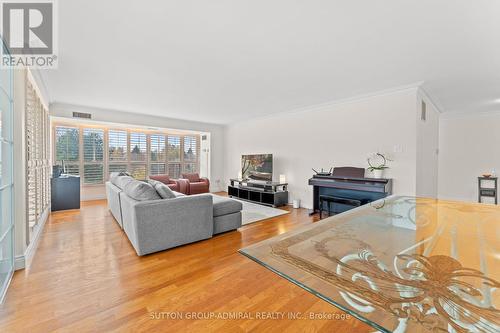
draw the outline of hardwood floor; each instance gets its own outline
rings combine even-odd
[[[143,257],[138,257],[124,234],[107,209],[106,201],[83,202],[82,209],[51,214],[45,228],[31,269],[16,272],[4,303],[0,308],[0,332],[140,332],[144,331],[193,332],[244,332],[248,331],[265,332],[373,332],[371,328],[352,317],[336,320],[284,319],[260,318],[267,316],[301,312],[305,317],[312,313],[344,314],[337,309],[238,253],[239,248],[290,230],[300,225],[311,223],[317,218],[309,217],[305,209],[291,209],[289,214],[245,226],[236,231],[223,234],[207,240]],[[196,316],[225,315],[230,312],[253,317],[237,319],[186,319],[194,312]]]

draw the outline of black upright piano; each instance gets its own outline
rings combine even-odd
[[[309,181],[309,185],[313,186],[313,214],[320,211],[320,200],[323,205],[328,204],[328,209],[323,206],[322,210],[332,211],[334,214],[342,212],[370,202],[384,198],[392,194],[392,179],[387,179],[367,178],[364,176],[365,168],[341,167],[342,168],[334,168],[332,173],[328,175],[315,174]],[[331,199],[331,202],[323,202],[323,198]]]

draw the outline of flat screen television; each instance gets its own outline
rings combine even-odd
[[[272,154],[256,154],[252,155],[242,155],[241,164],[242,175],[243,179],[249,180],[272,181],[273,165],[273,158]]]

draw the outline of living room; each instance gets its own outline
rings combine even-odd
[[[500,159],[494,148],[500,141],[500,45],[497,36],[500,5],[492,1],[387,1],[382,4],[364,1],[262,2],[236,1],[200,2],[62,1],[45,0],[38,2],[1,1],[2,65],[0,69],[0,142],[0,331],[7,332],[251,331],[330,332],[497,332],[500,328],[500,209],[497,204],[497,177]]]

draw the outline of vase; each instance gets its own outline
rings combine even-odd
[[[373,173],[373,177],[378,179],[383,178],[383,176],[384,170],[382,169],[376,169],[372,171]]]

